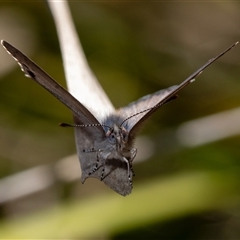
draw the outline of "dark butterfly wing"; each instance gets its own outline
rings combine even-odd
[[[237,42],[214,58],[210,59],[207,63],[200,68],[185,80],[179,85],[173,86],[168,88],[149,95],[143,97],[136,101],[131,103],[127,106],[118,110],[118,114],[123,114],[126,116],[126,120],[124,120],[124,124],[125,128],[129,131],[129,136],[134,137],[136,133],[144,121],[148,118],[160,107],[166,103],[177,97],[178,92],[194,81],[203,71],[205,69],[215,61],[229,51],[239,43]]]
[[[96,118],[76,99],[72,95],[56,82],[52,78],[33,62],[22,53],[11,45],[5,41],[1,41],[2,44],[9,54],[17,61],[27,77],[31,78],[51,93],[72,111],[74,115],[74,122],[79,125],[84,125],[91,124],[89,125],[99,124]],[[93,173],[89,176],[89,174],[93,169],[96,166],[98,150],[106,147],[109,143],[105,137],[105,132],[101,126],[94,126],[90,127],[76,127],[75,132],[76,144],[82,172],[81,177],[82,182],[84,182],[86,178],[91,177],[97,178],[101,181],[103,166],[100,166],[98,170]],[[104,183],[115,191],[124,196],[130,193],[132,188],[126,180],[128,178],[128,174],[125,163],[116,159],[113,161],[100,162],[99,165],[104,164],[105,171],[106,175],[102,180]],[[96,150],[91,151],[92,147]]]
[[[98,120],[75,98],[66,90],[54,80],[44,71],[32,61],[17,49],[7,42],[2,40],[1,43],[8,53],[16,60],[27,77],[29,77],[35,81],[43,87],[53,95],[60,101],[69,108],[78,119],[78,123],[83,125],[90,124],[99,124]],[[90,134],[91,130],[95,135],[96,133],[100,136],[106,135],[101,125],[96,127],[88,127],[87,129]]]
[[[124,118],[122,119],[127,119],[126,121],[124,120],[125,124],[125,128],[129,131],[134,128],[137,122],[138,122],[145,116],[149,113],[150,109],[151,109],[165,99],[171,92],[175,90],[179,86],[173,86],[166,89],[160,90],[152,94],[147,95],[131,103],[125,107],[119,109],[118,111],[118,115],[122,117]],[[168,100],[168,102],[176,98],[178,96],[174,96],[173,98]]]

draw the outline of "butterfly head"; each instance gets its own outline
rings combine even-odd
[[[128,132],[124,127],[114,124],[114,126],[108,129],[107,133],[106,131],[106,136],[111,144],[116,144],[116,146],[118,150],[122,150],[124,149],[126,144],[127,144],[128,136]]]

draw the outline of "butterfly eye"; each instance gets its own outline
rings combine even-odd
[[[116,138],[114,133],[112,132],[108,135],[108,139],[110,143],[114,143],[115,145],[116,141]]]
[[[106,134],[106,135],[108,139],[111,143],[115,143],[116,140],[115,135],[113,129],[109,129]]]

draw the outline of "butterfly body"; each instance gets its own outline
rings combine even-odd
[[[210,60],[180,84],[156,92],[145,96],[105,117],[101,122],[79,101],[60,85],[38,66],[20,51],[7,42],[2,40],[1,43],[8,53],[17,61],[25,75],[38,83],[48,91],[72,111],[73,117],[75,124],[75,135],[77,150],[82,171],[81,180],[83,182],[89,177],[93,177],[99,179],[116,192],[124,196],[130,194],[132,189],[132,178],[134,175],[132,163],[137,153],[137,149],[133,145],[134,139],[137,133],[147,119],[158,109],[163,105],[176,98],[178,93],[184,88],[195,80],[202,72],[206,68],[219,58],[239,43],[237,42],[215,57]],[[66,123],[61,126],[67,126]]]

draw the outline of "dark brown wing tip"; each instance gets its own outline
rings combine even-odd
[[[14,57],[16,49],[9,43],[4,40],[1,40],[1,44],[3,47],[7,52],[8,53],[17,61],[18,61],[15,57],[15,55]]]
[[[6,50],[6,44],[7,42],[3,40],[1,40],[1,44]]]
[[[5,48],[7,48],[10,44],[4,40],[1,40],[1,45]]]
[[[226,52],[230,50],[235,47],[235,46],[239,44],[239,41],[236,42],[225,51]]]

